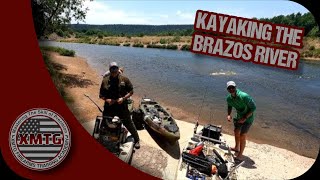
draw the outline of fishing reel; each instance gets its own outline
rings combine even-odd
[[[110,128],[114,129],[118,127],[121,123],[121,121],[119,117],[117,116],[112,117],[114,118],[110,117],[105,117],[106,121],[106,125]]]

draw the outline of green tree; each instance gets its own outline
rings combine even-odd
[[[144,35],[143,33],[140,33],[136,36],[141,37],[145,36]]]
[[[311,30],[307,35],[311,37],[320,37],[320,33],[319,28],[320,27],[316,26],[312,29]]]
[[[318,34],[317,33],[316,29],[313,28],[318,27],[314,17],[313,16],[310,12],[309,12],[304,14],[298,13],[294,14],[294,13],[284,16],[285,15],[281,15],[270,18],[264,18],[258,19],[265,21],[277,24],[283,24],[292,26],[303,27],[305,30],[305,35],[309,35],[309,33],[311,30],[312,32],[310,35],[314,34]]]
[[[65,25],[70,24],[71,20],[80,21],[84,21],[88,8],[85,8],[84,5],[85,0],[31,0],[32,9],[35,29],[38,37],[44,36],[53,32],[57,29],[63,29]]]

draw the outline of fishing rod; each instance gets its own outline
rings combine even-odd
[[[207,94],[208,86],[207,86],[205,90],[205,91],[202,102],[199,112],[198,117],[196,120],[196,124],[194,130],[194,134],[196,134],[197,128],[199,125],[199,121],[198,123],[201,114],[202,108],[203,107],[206,95]]]
[[[90,95],[84,94],[84,96],[85,96],[91,100],[98,108],[101,113],[103,113],[103,112],[99,106],[99,105],[96,104],[89,96]]]

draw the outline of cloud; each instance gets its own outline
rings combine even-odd
[[[90,8],[86,15],[85,22],[79,22],[79,23],[103,25],[104,24],[143,24],[154,25],[177,24],[193,24],[194,22],[195,13],[189,13],[181,10],[168,12],[166,13],[161,12],[146,13],[148,12],[130,10],[120,9],[115,8],[109,5],[107,1],[85,1],[85,7]],[[72,21],[72,23],[77,23],[76,21]]]
[[[135,12],[127,12],[123,10],[117,9],[115,9],[110,6],[108,6],[106,2],[96,1],[85,1],[85,6],[89,8],[89,10],[86,15],[85,23],[88,24],[145,24],[149,21],[148,17],[145,17]],[[71,22],[74,23],[76,22]]]
[[[230,15],[243,17],[250,18],[255,17],[249,13],[251,12],[247,12],[245,9],[241,8],[231,8],[227,7],[227,8],[216,9],[212,11],[214,12],[224,14]]]
[[[176,12],[176,15],[180,18],[184,19],[191,20],[191,23],[194,18],[195,14],[193,13],[186,13],[179,10]]]
[[[169,18],[169,15],[165,14],[161,14],[160,16],[159,14],[159,17],[164,18]]]

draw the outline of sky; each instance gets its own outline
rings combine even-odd
[[[236,1],[226,0],[222,0],[218,1],[214,0],[164,0],[160,1],[152,0],[147,1],[139,0],[127,0],[129,1],[121,0],[114,1],[108,0],[96,0],[92,1],[86,1],[84,6],[90,8],[86,16],[85,22],[78,22],[82,24],[97,24],[101,25],[106,24],[137,24],[156,25],[179,24],[194,24],[195,15],[197,10],[202,10],[225,14],[249,18],[263,18],[267,17],[267,18],[279,15],[286,15],[299,12],[303,14],[309,12],[308,10],[301,5],[291,1],[271,0],[267,1],[255,0],[248,1],[240,0]],[[76,23],[76,21],[72,21],[72,23]]]

